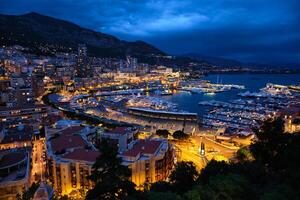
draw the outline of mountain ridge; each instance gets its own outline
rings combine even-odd
[[[208,64],[216,65],[224,67],[235,66],[248,66],[245,63],[238,60],[233,59],[229,58],[217,57],[212,56],[208,56],[196,53],[187,53],[180,56],[182,56],[189,57],[195,59],[199,61],[204,61],[210,63]]]
[[[88,47],[92,55],[106,57],[123,57],[126,55],[131,55],[137,57],[156,55],[168,55],[152,45],[142,41],[127,42],[111,35],[84,28],[72,22],[43,15],[35,12],[31,12],[21,15],[10,15],[0,14],[0,43],[3,45],[9,45],[18,44],[35,48],[39,48],[39,45],[56,45],[59,51],[61,46],[67,47],[65,49],[71,49],[76,50],[78,43],[85,43]]]

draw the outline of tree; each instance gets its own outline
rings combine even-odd
[[[159,192],[161,192],[172,191],[172,187],[169,182],[163,181],[160,181],[153,183],[150,188],[150,191]]]
[[[28,190],[23,190],[22,194],[17,194],[16,199],[19,200],[29,200],[33,199],[33,197],[35,193],[39,186],[39,183],[35,183],[35,181],[29,188]]]
[[[195,183],[195,181],[198,176],[199,175],[193,162],[180,162],[176,164],[174,171],[172,171],[172,172],[169,178],[170,178],[170,181],[175,191],[179,193],[183,193],[189,190]]]
[[[196,188],[192,188],[194,189],[188,191],[188,192],[184,194],[185,199],[188,200],[202,200],[199,188],[197,186]]]
[[[174,193],[170,192],[149,192],[147,196],[147,200],[156,200],[160,199],[165,200],[183,200],[180,196]]]
[[[174,132],[173,135],[174,138],[180,140],[185,140],[189,138],[189,135],[180,130],[178,130]]]
[[[224,161],[219,161],[211,160],[206,167],[202,169],[198,179],[201,182],[208,183],[209,179],[212,177],[217,175],[218,174],[224,174],[229,172],[229,165]]]
[[[209,200],[213,199],[218,200],[246,200],[257,199],[255,195],[254,189],[253,185],[249,182],[245,176],[237,174],[233,174],[229,173],[230,174],[219,174],[210,178],[208,183],[204,184],[201,184],[197,186],[191,191],[186,194],[189,198],[190,196],[195,197],[202,200]]]
[[[274,120],[268,120],[264,122],[260,129],[256,129],[255,131],[258,141],[250,146],[250,149],[255,159],[263,163],[268,165],[272,163],[273,162],[275,157],[286,148],[286,144],[288,139],[288,135],[284,133],[284,121],[280,118],[278,118]]]
[[[239,162],[243,162],[252,161],[254,160],[254,158],[249,148],[247,147],[243,147],[239,149],[236,154],[236,157]]]
[[[100,155],[97,159],[93,166],[91,176],[89,177],[95,184],[94,188],[88,191],[86,199],[117,200],[124,199],[130,195],[135,193],[135,184],[130,181],[131,171],[125,166],[121,165],[122,159],[116,156],[118,155],[117,148],[110,146],[106,140],[104,140],[99,144]]]
[[[160,182],[152,185],[150,191],[152,199],[164,199],[172,198],[176,199],[179,194],[182,199],[193,200],[208,200],[212,199],[219,200],[260,199],[264,200],[275,199],[299,199],[300,193],[299,189],[300,185],[299,178],[300,180],[300,133],[290,134],[284,132],[284,125],[282,119],[275,119],[273,120],[268,120],[262,125],[260,129],[255,130],[257,138],[256,142],[247,147],[241,148],[237,153],[237,162],[231,162],[227,163],[223,161],[219,162],[214,160],[210,161],[206,167],[201,172],[199,176],[192,163],[184,162],[177,164],[174,170],[169,178],[170,182]]]
[[[164,129],[158,129],[157,131],[156,129],[156,134],[161,137],[167,138],[170,134],[170,132],[168,130]]]

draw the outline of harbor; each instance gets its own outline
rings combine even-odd
[[[279,111],[299,103],[299,92],[289,88],[288,84],[284,85],[277,82],[271,83],[264,83],[262,88],[260,84],[255,87],[249,86],[250,81],[244,85],[234,81],[222,83],[222,76],[217,75],[215,81],[208,77],[190,80],[181,79],[175,87],[154,82],[147,85],[137,83],[129,88],[106,91],[99,89],[89,93],[69,94],[57,94],[56,99],[58,103],[67,105],[67,110],[71,110],[78,113],[83,113],[88,116],[93,116],[103,119],[111,120],[120,123],[132,123],[137,124],[154,129],[162,128],[165,124],[172,124],[164,127],[174,131],[184,129],[189,133],[200,133],[202,129],[209,129],[213,131],[231,134],[241,134],[245,135],[252,134],[252,128],[257,128],[264,120],[277,115]],[[257,79],[253,79],[252,82],[257,82]],[[291,84],[298,85],[297,81]],[[180,98],[179,102],[176,98]]]
[[[183,108],[191,111],[198,112],[200,124],[203,128],[213,129],[232,134],[237,134],[241,133],[245,135],[252,133],[252,128],[259,127],[264,120],[277,115],[280,110],[299,104],[299,99],[300,93],[290,88],[289,85],[299,85],[300,75],[292,75],[288,78],[284,79],[278,75],[278,79],[274,79],[276,75],[271,77],[267,75],[263,76],[258,74],[253,75],[249,74],[232,74],[228,75],[214,75],[205,78],[209,81],[212,82],[218,78],[223,78],[223,83],[225,79],[225,84],[242,85],[241,83],[244,82],[244,89],[233,89],[229,91],[208,95],[204,93],[194,94],[188,94],[174,95],[171,97],[166,97],[167,99],[179,104],[179,108]],[[197,104],[197,108],[193,107],[194,104]],[[268,80],[272,80],[273,82],[268,82]]]

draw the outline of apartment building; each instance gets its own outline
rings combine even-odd
[[[172,169],[174,162],[174,153],[172,145],[168,143],[168,141],[164,139],[145,139],[143,140],[136,140],[127,151],[124,152],[119,155],[123,161],[122,165],[128,166],[132,173],[131,178],[132,182],[136,184],[138,188],[143,188],[145,184],[149,183],[153,183],[158,181],[165,180],[169,175]]]
[[[47,173],[53,188],[59,195],[77,196],[77,197],[85,194],[88,190],[92,188],[92,182],[87,178],[91,173],[93,163],[95,162],[97,158],[100,154],[94,147],[86,138],[89,129],[79,126],[70,126],[57,131],[49,129],[47,129],[46,137],[47,153]]]

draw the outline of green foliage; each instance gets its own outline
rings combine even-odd
[[[65,195],[61,197],[60,200],[70,200],[70,198],[66,195]]]
[[[160,199],[165,200],[183,200],[183,198],[180,198],[182,197],[176,194],[171,192],[149,192],[147,196],[147,199],[150,200],[156,200]]]
[[[220,174],[218,175],[210,178],[209,183],[205,184],[201,187],[198,190],[202,199],[205,200],[215,199],[216,200],[229,200],[234,199],[238,200],[255,199],[253,193],[251,184],[249,182],[244,176],[236,174]]]
[[[198,181],[200,181],[204,183],[208,183],[208,182],[210,178],[219,174],[224,174],[229,172],[229,165],[224,161],[217,161],[213,160],[208,163],[208,165],[204,168],[203,168],[198,178]]]
[[[178,164],[169,178],[170,182],[159,182],[151,186],[150,192],[162,193],[163,192],[168,193],[172,192],[187,200],[232,200],[251,199],[272,200],[299,199],[300,193],[299,189],[300,185],[300,133],[288,134],[284,133],[283,121],[280,119],[266,121],[260,129],[255,130],[257,137],[257,141],[248,148],[241,148],[237,153],[238,162],[229,163],[212,160],[208,164],[201,172],[199,176],[193,172],[192,167],[185,162]],[[161,194],[158,198],[164,198]]]
[[[39,183],[33,183],[29,189],[27,190],[23,190],[22,194],[17,194],[16,199],[19,200],[32,200],[35,193],[39,186]]]
[[[158,192],[162,192],[171,191],[172,189],[172,187],[169,182],[163,181],[158,181],[160,182],[153,183],[150,188],[151,191]]]
[[[289,186],[288,186],[284,184],[281,184],[277,185],[273,185],[269,188],[266,189],[263,193],[261,197],[261,200],[274,200],[291,199],[298,199],[299,196],[297,194],[296,196],[292,193],[294,193]]]
[[[156,134],[161,137],[167,138],[170,134],[170,132],[168,130],[164,129],[158,129],[157,131],[156,129]]]
[[[109,146],[108,141],[104,140],[100,143],[99,148],[101,154],[93,166],[92,174],[90,178],[95,184],[94,188],[88,192],[86,199],[98,199],[115,200],[124,199],[130,195],[135,193],[135,185],[130,181],[131,173],[129,169],[125,166],[121,165],[121,158],[117,157],[118,153],[116,147]]]
[[[180,130],[178,130],[173,133],[173,137],[174,139],[183,140],[187,140],[190,136],[182,131]]]
[[[195,181],[199,175],[193,162],[181,162],[177,163],[174,170],[171,174],[169,178],[170,178],[170,182],[175,190],[175,191],[180,192],[185,192],[189,190],[195,183]]]
[[[282,119],[278,118],[278,119],[266,121],[262,126],[261,129],[255,130],[255,133],[258,139],[258,141],[250,146],[251,151],[256,160],[257,160],[265,164],[271,164],[276,156],[286,148],[286,143],[289,136],[286,134],[284,134],[284,123]]]
[[[254,158],[249,148],[247,147],[243,147],[241,148],[237,151],[236,156],[239,162],[243,162],[252,161],[254,160]]]
[[[188,200],[202,200],[200,192],[200,189],[197,187],[193,188],[195,189],[190,190],[186,193],[184,195],[185,199]]]

